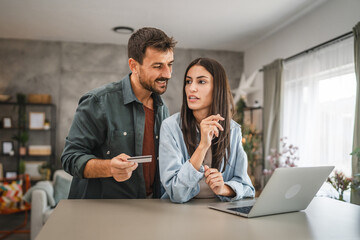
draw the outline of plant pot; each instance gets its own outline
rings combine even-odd
[[[20,147],[19,150],[19,155],[21,156],[25,156],[27,152],[27,151],[26,147]]]

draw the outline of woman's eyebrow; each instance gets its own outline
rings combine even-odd
[[[198,76],[197,79],[202,78],[210,78],[206,76],[201,75],[203,76]]]

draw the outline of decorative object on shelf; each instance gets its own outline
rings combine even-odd
[[[297,153],[299,148],[293,145],[294,144],[289,144],[285,141],[287,141],[287,137],[282,137],[284,138],[280,138],[280,145],[282,150],[279,152],[274,149],[270,149],[271,153],[270,155],[266,157],[266,159],[269,163],[269,169],[264,169],[263,173],[264,173],[265,176],[271,176],[273,172],[276,168],[287,167],[296,167],[299,160],[299,157]]]
[[[260,107],[260,104],[258,100],[254,100],[254,102],[253,107],[256,108]]]
[[[10,95],[6,95],[0,94],[0,102],[8,102],[11,98],[11,96]]]
[[[28,148],[29,152],[28,150],[30,156],[47,156],[51,155],[51,146],[49,145],[30,145]]]
[[[13,152],[14,146],[14,145],[12,141],[2,141],[2,154],[5,155],[11,155],[12,150]]]
[[[10,128],[14,127],[12,125],[12,118],[10,117],[3,117],[2,120],[2,127],[5,128]]]
[[[45,115],[45,113],[43,112],[30,112],[29,115],[29,129],[36,130],[44,129]]]
[[[40,104],[51,104],[51,95],[49,94],[28,94],[28,101],[29,103]]]
[[[39,171],[40,166],[46,162],[40,161],[26,161],[25,164],[25,174],[27,174],[29,175],[31,180],[41,180],[43,179],[41,173]]]
[[[242,97],[245,100],[247,96],[247,94],[249,94],[260,90],[260,87],[254,87],[252,86],[254,81],[256,78],[258,71],[255,71],[250,77],[246,79],[245,75],[243,72],[239,83],[238,88],[231,91],[234,95],[234,102],[238,102]]]
[[[43,164],[39,166],[38,170],[41,175],[43,180],[50,180],[51,174],[51,167],[49,163],[46,162],[44,163]]]
[[[344,197],[344,192],[352,187],[353,187],[352,184],[353,179],[349,177],[346,177],[344,173],[340,171],[335,171],[333,176],[329,177],[328,176],[327,182],[331,184],[339,194],[339,196],[338,200],[343,201],[344,201],[343,195]]]
[[[3,165],[4,164],[0,163],[0,179],[2,179],[4,177],[3,172]]]
[[[14,140],[18,141],[19,145],[19,155],[21,156],[25,156],[26,154],[26,144],[29,138],[29,135],[27,131],[19,131],[19,134],[14,136],[13,137]]]
[[[49,130],[50,128],[50,121],[47,119],[45,119],[44,124],[44,128],[45,130]]]
[[[5,174],[5,178],[8,179],[16,178],[17,177],[17,173],[13,171],[7,171]]]

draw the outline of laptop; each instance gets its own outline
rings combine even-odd
[[[286,168],[277,168],[274,172],[260,195],[257,199],[247,200],[241,200],[233,202],[221,202],[210,204],[209,208],[250,218],[275,214],[285,213],[303,210],[309,205],[313,198],[334,168],[334,166],[322,166],[320,167],[308,167]]]

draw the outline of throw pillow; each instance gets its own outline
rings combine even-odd
[[[58,204],[59,201],[63,199],[67,199],[69,194],[71,182],[71,180],[66,179],[60,176],[56,176],[55,182],[54,185],[54,196],[56,204]]]
[[[13,180],[15,181],[7,182],[0,182],[0,203],[1,209],[0,207],[0,212],[5,209],[20,209],[23,207],[23,203],[22,199],[23,195],[22,184],[23,180]]]

